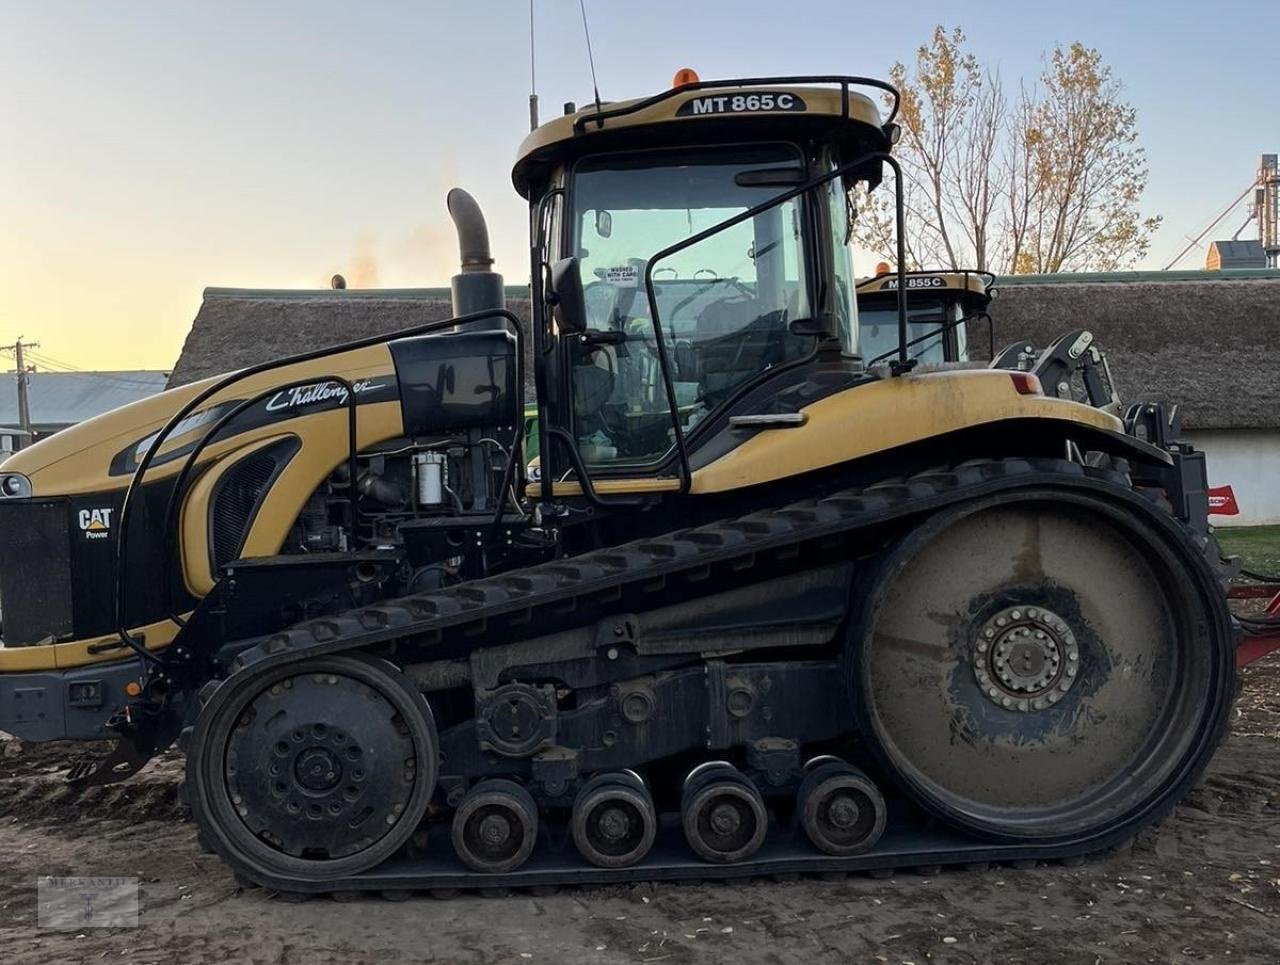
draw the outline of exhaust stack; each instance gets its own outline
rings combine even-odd
[[[461,263],[460,272],[451,278],[452,311],[456,315],[471,314],[489,309],[501,310],[506,307],[502,275],[491,270],[493,259],[491,255],[487,227],[479,205],[469,193],[459,188],[453,188],[447,194],[447,207],[455,225],[458,237]],[[490,324],[476,323],[475,328],[503,329],[504,325],[502,319],[494,319]]]

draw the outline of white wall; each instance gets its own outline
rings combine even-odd
[[[1207,472],[1210,486],[1232,485],[1241,511],[1239,516],[1211,516],[1211,522],[1216,526],[1280,524],[1280,430],[1188,430],[1182,434],[1198,448],[1206,453]]]

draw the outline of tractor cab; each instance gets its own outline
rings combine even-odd
[[[987,322],[988,343],[992,333],[988,307],[995,294],[994,275],[986,271],[961,270],[957,271],[913,271],[905,273],[909,299],[907,307],[907,350],[909,357],[927,365],[969,361],[968,331],[970,323]],[[866,364],[873,367],[897,356],[899,350],[898,307],[899,277],[881,262],[875,275],[856,284],[862,353]],[[989,357],[994,357],[994,345],[989,345]]]
[[[654,97],[575,111],[535,130],[525,141],[512,178],[532,206],[533,314],[541,381],[539,426],[557,442],[540,441],[543,475],[658,476],[688,475],[688,459],[745,417],[768,417],[778,394],[821,360],[854,374],[862,371],[855,283],[848,244],[853,210],[847,193],[858,182],[878,184],[896,128],[857,87],[885,90],[882,84],[857,78],[806,77],[683,84]]]

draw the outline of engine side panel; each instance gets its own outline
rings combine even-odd
[[[1019,394],[1008,372],[977,370],[924,373],[903,378],[889,378],[849,388],[803,407],[804,424],[759,430],[717,460],[693,472],[691,491],[696,494],[717,493],[796,476],[964,429],[1009,420],[1042,419],[1087,429],[1123,432],[1120,419],[1085,405],[1039,395]]]

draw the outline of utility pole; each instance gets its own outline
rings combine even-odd
[[[17,384],[19,426],[24,434],[21,439],[15,441],[17,448],[22,448],[32,438],[32,430],[29,401],[29,378],[24,359],[24,350],[30,348],[39,348],[39,342],[24,342],[21,335],[13,345],[0,347],[0,351],[13,352],[15,356]]]

